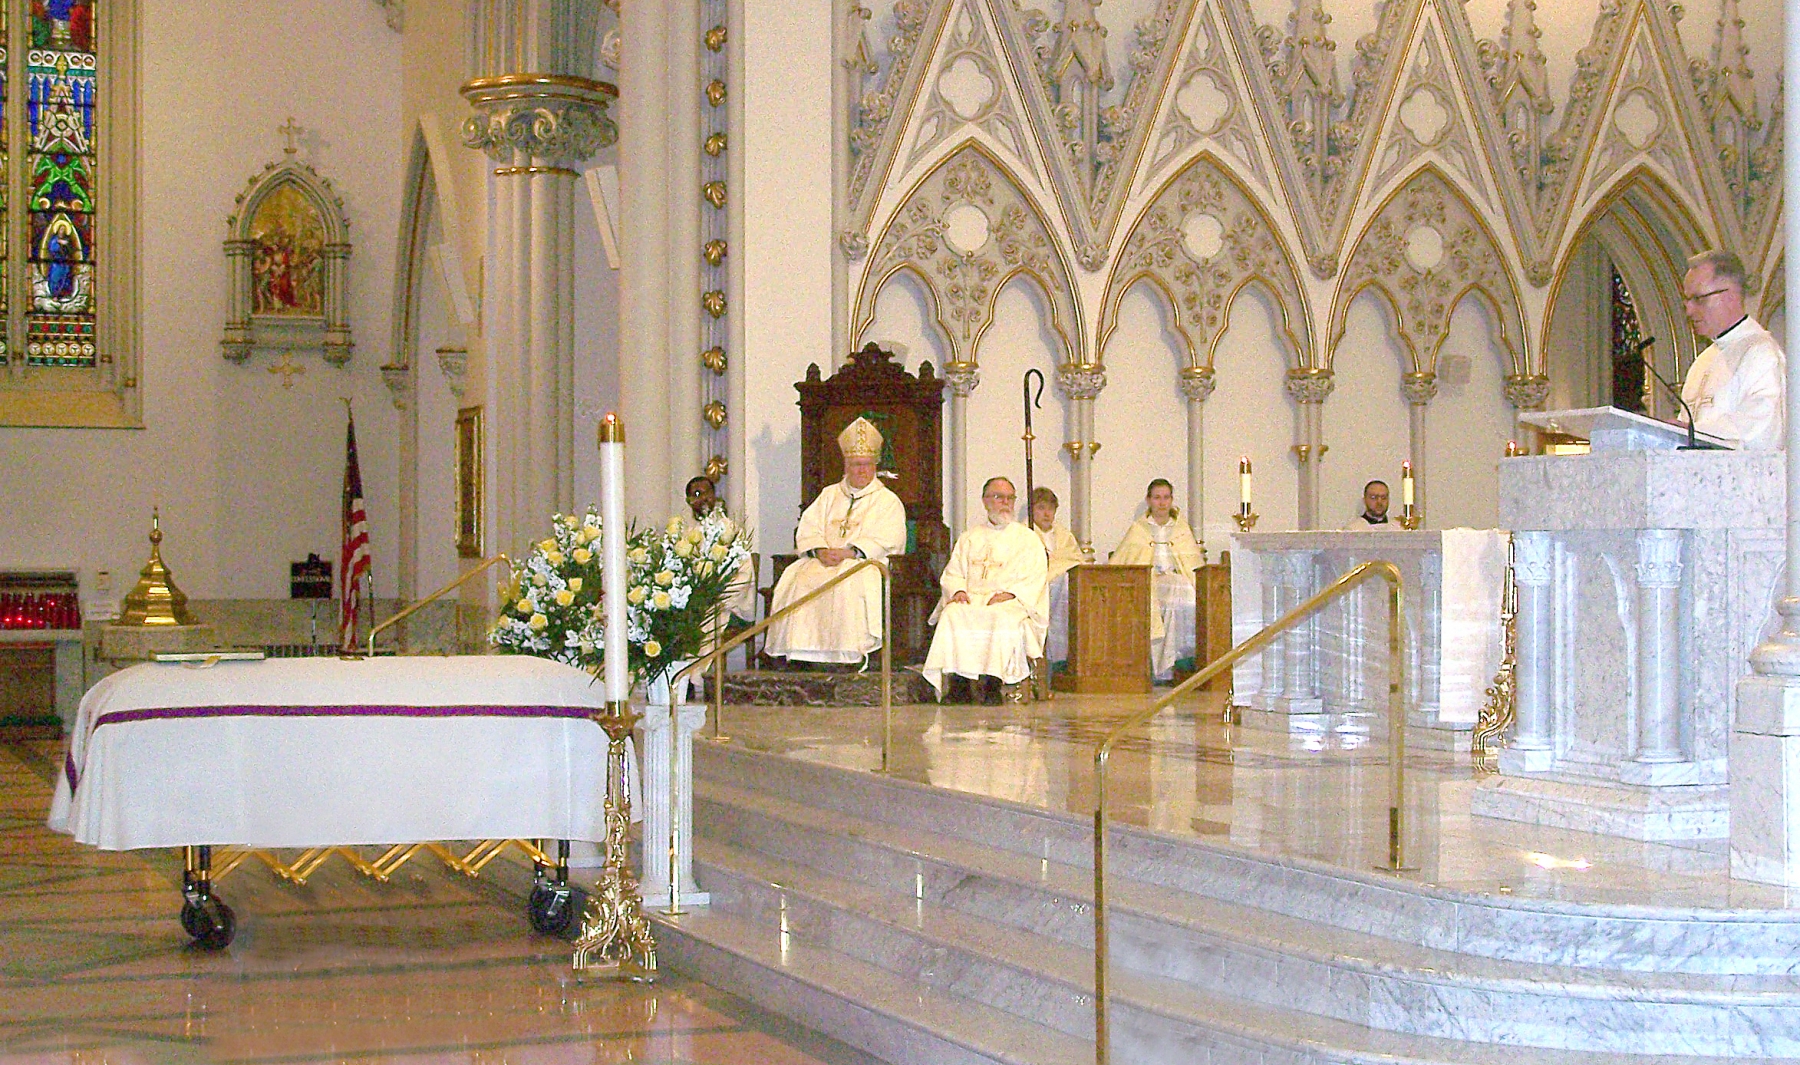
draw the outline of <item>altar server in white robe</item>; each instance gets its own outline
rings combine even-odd
[[[1184,657],[1193,657],[1195,646],[1196,573],[1202,562],[1201,551],[1192,530],[1173,505],[1172,485],[1166,479],[1158,478],[1149,483],[1146,498],[1146,513],[1134,521],[1109,559],[1116,565],[1150,565],[1153,570],[1150,628],[1153,678],[1159,681],[1171,680],[1175,662]]]
[[[1068,571],[1084,561],[1080,546],[1068,528],[1056,520],[1060,502],[1051,488],[1040,486],[1033,489],[1030,502],[1030,514],[1033,530],[1044,545],[1047,556],[1047,573],[1049,612],[1044,656],[1052,663],[1067,660],[1067,615]]]
[[[843,481],[826,487],[803,512],[796,534],[796,550],[804,556],[785,568],[775,590],[771,611],[778,612],[844,571],[843,567],[861,559],[883,560],[906,549],[906,520],[903,502],[875,477],[884,438],[867,419],[858,417],[838,437],[845,470]],[[867,656],[881,646],[882,597],[880,573],[868,567],[770,627],[766,652],[795,661],[822,663],[866,663]]]
[[[991,478],[983,487],[984,521],[960,535],[941,577],[942,597],[930,620],[937,626],[922,672],[941,697],[947,673],[971,679],[994,676],[1018,702],[1023,700],[1019,684],[1032,675],[1032,661],[1042,655],[1048,612],[1046,579],[1047,556],[1039,536],[1013,518],[1017,491],[1006,477]]]
[[[1711,250],[1691,258],[1682,286],[1685,312],[1695,331],[1713,341],[1694,361],[1683,384],[1682,396],[1693,412],[1695,430],[1731,440],[1745,450],[1773,450],[1785,447],[1785,355],[1771,334],[1744,311],[1745,268],[1736,254]]]

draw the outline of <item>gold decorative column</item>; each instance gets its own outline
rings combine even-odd
[[[704,290],[700,362],[706,373],[701,375],[698,400],[705,429],[702,433],[703,472],[717,483],[729,473],[729,380],[729,323],[728,108],[728,36],[726,0],[702,0],[700,13],[703,26],[699,64],[702,85],[699,123],[701,136],[699,165],[701,181],[700,228],[701,285]]]

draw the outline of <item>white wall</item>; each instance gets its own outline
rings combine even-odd
[[[1157,476],[1171,481],[1178,504],[1186,498],[1186,404],[1177,384],[1186,346],[1168,326],[1166,305],[1144,284],[1134,287],[1120,302],[1117,328],[1101,355],[1107,371],[1107,386],[1095,400],[1095,434],[1102,447],[1094,458],[1092,536],[1097,558],[1115,549],[1127,527],[1142,507],[1147,483]]]
[[[1035,482],[1055,490],[1063,508],[1062,519],[1068,519],[1069,483],[1068,465],[1061,445],[1065,438],[1066,402],[1056,384],[1056,365],[1061,359],[1061,342],[1049,325],[1050,316],[1040,288],[1032,283],[1017,279],[999,292],[993,324],[982,338],[977,354],[982,383],[970,397],[968,412],[968,483],[961,488],[967,522],[978,522],[985,511],[980,501],[981,485],[991,476],[1007,476],[1016,486],[1022,515],[1025,504],[1024,417],[1022,384],[1024,372],[1035,367],[1046,376],[1041,407],[1033,412],[1033,465]],[[949,514],[952,486],[946,484],[945,505]]]
[[[1294,529],[1298,511],[1298,472],[1292,449],[1295,420],[1294,405],[1286,393],[1286,373],[1296,359],[1278,330],[1279,317],[1272,297],[1260,287],[1247,289],[1233,305],[1229,322],[1214,354],[1215,391],[1205,404],[1206,450],[1206,512],[1202,524],[1209,551],[1224,547],[1236,527],[1231,518],[1239,503],[1239,459],[1247,455],[1253,462],[1253,508],[1260,516],[1256,528],[1261,531]]]
[[[1380,297],[1367,290],[1352,302],[1347,315],[1345,335],[1333,358],[1335,388],[1323,406],[1323,439],[1329,448],[1322,465],[1317,521],[1321,528],[1340,528],[1360,513],[1362,488],[1368,480],[1381,479],[1391,486],[1393,514],[1399,514],[1401,464],[1408,458],[1408,411],[1400,386],[1401,374],[1408,369],[1403,343],[1393,331],[1390,313]]]
[[[380,5],[307,2],[249,5],[218,0],[145,0],[141,3],[143,191],[143,431],[0,429],[0,450],[10,458],[0,500],[0,567],[77,566],[90,588],[95,570],[112,570],[115,598],[129,589],[148,551],[144,537],[153,503],[162,505],[166,558],[184,592],[195,597],[286,597],[289,563],[312,551],[336,559],[344,427],[342,396],[354,399],[379,593],[392,595],[396,545],[395,436],[398,420],[376,368],[388,358],[390,297],[404,143],[400,114],[399,35],[387,28]],[[291,115],[305,129],[300,156],[332,180],[351,221],[351,322],[357,347],[352,363],[338,371],[311,357],[290,390],[268,371],[267,355],[235,367],[220,356],[219,339],[226,314],[225,221],[247,179],[282,154],[276,128]]]

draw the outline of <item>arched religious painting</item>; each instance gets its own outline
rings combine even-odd
[[[289,354],[317,354],[333,365],[343,365],[353,350],[348,315],[348,220],[329,182],[297,159],[291,142],[284,161],[269,164],[238,198],[238,210],[228,222],[230,233],[225,245],[231,283],[230,310],[221,347],[226,358],[240,364],[259,351],[286,361]],[[298,127],[282,127],[290,138]]]

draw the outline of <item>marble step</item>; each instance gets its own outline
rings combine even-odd
[[[1092,1043],[944,993],[847,955],[783,936],[779,923],[758,923],[722,910],[699,910],[677,918],[651,912],[660,964],[731,992],[895,1065],[1087,1065],[1093,1061]]]
[[[723,686],[723,702],[728,705],[836,707],[881,705],[879,662],[870,669],[857,673],[831,673],[811,671],[743,670],[725,674]],[[917,669],[896,667],[891,670],[892,704],[896,706],[937,701],[935,692]],[[711,676],[704,680],[703,691],[710,693]]]
[[[1589,969],[1727,975],[1800,975],[1800,910],[1716,910],[1670,906],[1602,905],[1463,892],[1397,877],[1288,856],[1268,854],[1218,841],[1171,837],[1132,827],[1114,827],[1109,839],[1113,875],[1317,923],[1460,954]],[[1085,817],[720,745],[700,744],[695,749],[696,776],[902,827],[915,827],[997,850],[1081,868],[1091,866],[1091,822]]]
[[[960,968],[951,944],[941,944],[912,979],[866,960],[893,944],[839,913],[821,915],[798,882],[752,886],[747,874],[742,889],[717,879],[723,866],[703,862],[716,901],[712,911],[673,919],[656,916],[659,948],[673,968],[731,988],[737,993],[892,1062],[1030,1061],[1047,1063],[1092,1061],[1088,1036],[1047,1037],[1040,1025],[1021,1026],[970,994],[997,969],[1042,967],[1059,986],[1038,996],[1065,998],[1070,1016],[1092,1017],[1082,975],[1090,971],[1089,958],[1068,948],[925,919],[924,926],[974,944],[1003,943],[1008,957],[984,969]],[[1595,1053],[1471,1042],[1379,1031],[1337,1020],[1201,993],[1161,979],[1115,972],[1112,999],[1113,1060],[1143,1065],[1207,1062],[1248,1065],[1706,1065],[1744,1059],[1734,1056]],[[750,915],[734,908],[749,902]]]
[[[1605,973],[1453,955],[1128,882],[1112,885],[1115,980],[1134,972],[1181,987],[1399,1033],[1587,1051],[1695,1053],[1767,1058],[1800,1053],[1800,987],[1787,978]],[[833,947],[897,966],[910,978],[962,981],[961,992],[1075,1035],[1089,1031],[1091,1007],[1079,1004],[1092,972],[1087,872],[1056,863],[1025,860],[908,830],[797,808],[779,799],[703,784],[696,807],[701,881],[719,905],[757,917],[782,907],[792,927],[825,930]],[[1045,972],[1041,960],[1061,956],[1063,972]]]

